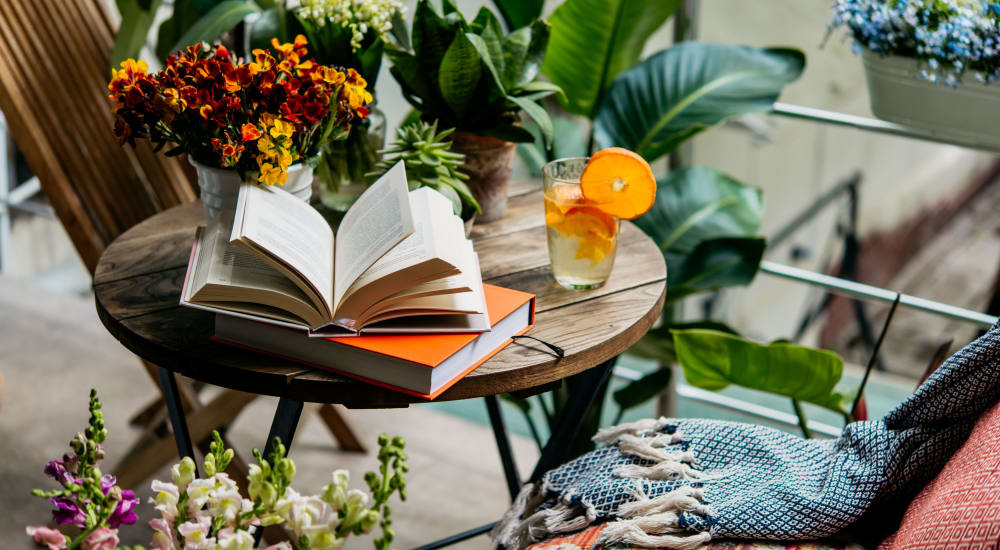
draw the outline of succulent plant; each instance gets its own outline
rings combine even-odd
[[[381,151],[382,158],[369,176],[380,176],[401,160],[405,161],[405,168],[409,189],[413,190],[422,187],[430,187],[440,192],[451,201],[455,214],[462,216],[464,210],[471,215],[471,210],[482,211],[465,182],[469,177],[458,169],[465,160],[465,155],[450,150],[452,142],[446,139],[456,130],[452,128],[437,132],[437,120],[429,124],[420,120],[404,125],[397,129],[397,139],[391,143],[389,147]]]

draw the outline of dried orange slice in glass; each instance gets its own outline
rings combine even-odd
[[[601,149],[591,157],[580,175],[580,186],[583,196],[589,201],[598,205],[601,210],[620,219],[631,220],[643,215],[651,209],[654,203],[656,191],[656,180],[648,163],[639,155],[629,150],[617,147]]]

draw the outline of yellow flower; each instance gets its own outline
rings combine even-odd
[[[260,166],[260,174],[258,181],[267,185],[284,185],[285,181],[287,180],[288,174],[279,167],[274,166],[270,163],[265,163]]]
[[[372,102],[373,98],[372,94],[363,87],[355,86],[348,83],[344,87],[343,92],[351,108],[356,110]]]
[[[281,154],[281,150],[279,146],[273,142],[271,138],[266,135],[262,135],[257,141],[257,147],[263,158],[268,159],[276,158]]]
[[[294,125],[289,122],[282,119],[275,119],[273,127],[270,128],[269,132],[272,137],[276,139],[282,137],[291,138],[294,132]]]
[[[168,88],[163,91],[166,102],[170,107],[179,112],[184,110],[187,106],[187,101],[180,97],[178,90],[175,88]]]

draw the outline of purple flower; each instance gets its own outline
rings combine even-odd
[[[50,501],[56,508],[52,512],[54,521],[59,525],[71,524],[81,528],[85,527],[85,515],[76,502],[67,497],[52,497]]]
[[[54,460],[47,463],[44,469],[44,473],[58,482],[65,485],[73,481],[73,477],[68,471],[63,460]]]
[[[109,518],[108,523],[109,527],[113,529],[117,529],[122,525],[131,525],[135,523],[138,518],[136,514],[132,509],[139,504],[139,500],[131,489],[121,491],[122,498],[118,503],[115,510]]]
[[[108,474],[106,474],[100,478],[100,487],[102,492],[106,497],[109,493],[109,492],[116,482],[115,476]]]

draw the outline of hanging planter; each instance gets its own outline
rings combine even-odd
[[[1000,85],[966,80],[960,86],[952,87],[933,82],[921,76],[920,62],[916,59],[897,56],[885,56],[865,50],[863,56],[872,113],[878,118],[903,125],[925,129],[934,135],[948,140],[986,148],[1000,148],[1000,128],[992,117],[983,114],[1000,112]]]
[[[1000,85],[991,83],[1000,78],[1000,50],[996,46],[1000,38],[1000,13],[992,3],[965,0],[946,2],[931,0],[837,0],[833,6],[834,17],[830,28],[843,26],[853,40],[852,50],[863,55],[872,111],[878,118],[923,129],[936,136],[968,145],[990,148],[1000,148],[1000,133],[990,115],[1000,106]]]

